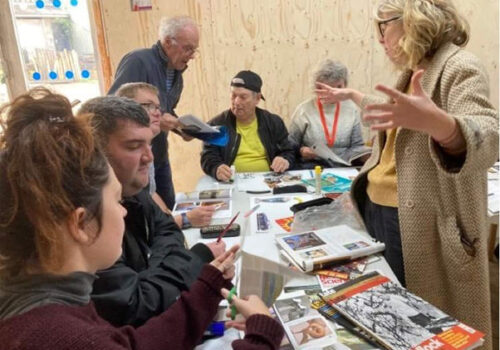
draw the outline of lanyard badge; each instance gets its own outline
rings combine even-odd
[[[327,143],[330,148],[334,145],[336,137],[337,128],[339,115],[340,111],[340,102],[337,102],[334,114],[334,118],[333,122],[331,135],[330,135],[326,122],[325,114],[324,113],[323,106],[319,98],[317,100],[317,106],[320,116],[320,117],[324,132]]]

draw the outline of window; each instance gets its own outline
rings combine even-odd
[[[56,91],[66,96],[71,100],[78,99],[82,101],[100,95],[96,56],[92,40],[88,9],[86,0],[10,0],[15,23],[19,47],[28,88],[40,85],[49,85]]]
[[[9,102],[9,97],[7,88],[5,75],[3,67],[2,61],[0,58],[0,106],[4,104],[5,103]]]

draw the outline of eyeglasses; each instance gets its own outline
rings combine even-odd
[[[380,21],[377,22],[379,33],[381,38],[384,38],[385,32],[388,25],[390,23],[397,20],[401,19],[401,16],[396,16],[394,17],[393,17]]]
[[[140,104],[148,113],[152,113],[158,111],[158,112],[162,113],[162,111],[161,106],[154,103],[140,103]]]
[[[189,55],[195,55],[199,53],[199,51],[198,47],[196,47],[189,45],[180,45],[177,39],[173,38],[172,37],[172,41],[175,42],[176,45],[179,45],[184,52]]]

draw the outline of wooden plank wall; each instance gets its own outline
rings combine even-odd
[[[123,55],[133,49],[151,46],[158,38],[157,25],[161,16],[190,15],[200,24],[200,54],[185,73],[185,88],[179,105],[176,111],[179,115],[192,113],[207,120],[229,106],[229,81],[241,69],[250,69],[259,73],[264,81],[263,93],[266,98],[260,106],[281,115],[287,124],[296,106],[311,94],[310,74],[318,62],[327,57],[342,61],[348,66],[350,73],[349,85],[370,93],[376,83],[393,83],[396,75],[377,41],[372,16],[377,0],[235,0],[153,0],[153,10],[143,12],[131,12],[129,0],[100,0],[107,46],[113,73]],[[470,21],[473,36],[467,48],[482,59],[490,75],[492,100],[498,108],[498,54],[499,50],[498,29],[498,0],[454,0],[456,4]],[[176,135],[170,135],[170,153],[176,191],[192,190],[202,173],[199,164],[200,142],[196,140],[186,143]]]

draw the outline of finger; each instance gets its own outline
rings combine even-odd
[[[237,244],[233,246],[228,250],[228,252],[232,252],[232,253],[236,254],[236,252],[240,249],[240,245],[238,244]]]
[[[377,90],[387,95],[395,100],[397,100],[405,96],[404,95],[402,92],[401,92],[397,90],[381,84],[377,84],[375,88]]]
[[[384,103],[382,104],[372,104],[368,105],[363,109],[366,111],[391,111],[392,113],[393,109],[394,111],[395,105],[391,103]]]
[[[370,126],[370,129],[373,131],[383,131],[387,130],[392,129],[395,127],[393,122],[388,122],[384,123],[376,124]]]
[[[246,328],[245,322],[237,321],[226,321],[225,323],[225,327],[228,328],[235,328],[235,329],[244,331]]]
[[[223,287],[220,291],[221,294],[224,299],[227,299],[229,295],[230,291],[228,289],[224,288]]]
[[[317,91],[318,89],[318,87],[324,89],[329,90],[332,88],[328,85],[320,82],[316,82],[315,84]]]
[[[233,255],[235,254],[230,251],[225,251],[215,259],[215,260],[221,264],[221,265],[225,263],[229,256]],[[218,243],[214,242],[215,243],[215,247],[216,246],[221,243]]]
[[[372,122],[383,123],[393,119],[394,118],[394,114],[392,113],[378,113],[376,114],[367,114],[363,115],[363,120],[367,122]]]
[[[412,88],[412,95],[423,95],[425,94],[421,86],[421,79],[424,73],[424,71],[425,70],[421,69],[414,73],[411,80]]]

